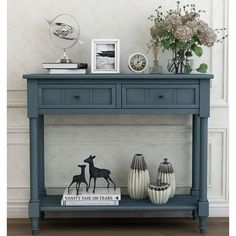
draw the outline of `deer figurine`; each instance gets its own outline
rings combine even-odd
[[[85,177],[85,171],[86,165],[79,165],[77,166],[81,168],[81,174],[79,175],[74,175],[71,183],[68,188],[68,192],[69,194],[69,190],[72,184],[75,183],[76,183],[76,189],[77,195],[79,194],[79,190],[80,186],[81,183],[85,183],[86,185],[86,191],[88,191],[88,184]]]
[[[93,161],[96,156],[94,156],[90,155],[87,159],[84,160],[84,162],[89,164],[89,170],[90,176],[88,189],[90,186],[91,181],[92,177],[94,180],[94,184],[93,193],[95,193],[96,183],[96,179],[99,178],[104,178],[107,182],[108,183],[107,188],[109,188],[110,182],[112,182],[114,186],[114,190],[116,189],[116,185],[113,181],[110,176],[111,172],[110,170],[104,169],[100,169],[94,166],[94,162]]]

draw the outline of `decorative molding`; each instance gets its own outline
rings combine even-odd
[[[212,177],[213,179],[212,172],[212,143],[209,143],[208,141],[208,186],[207,184],[208,188],[212,188]]]
[[[28,104],[26,103],[27,97],[27,90],[9,90],[8,88],[7,93],[7,98],[8,106],[13,107],[17,106],[17,107],[19,106],[23,106]]]
[[[222,178],[222,188],[221,190],[224,200],[228,200],[229,198],[229,179],[228,175],[229,171],[229,167],[228,150],[228,129],[226,128],[222,128],[216,127],[214,128],[210,128],[210,132],[213,133],[220,133],[222,136],[222,155],[221,153],[222,159],[222,171],[223,169]]]
[[[219,99],[219,101],[212,102],[218,104],[216,105],[225,104],[226,104],[227,107],[228,101],[228,38],[225,38],[227,39],[223,41],[222,46],[222,52],[223,50],[222,56],[223,60],[222,71],[222,75],[217,75],[216,73],[217,78],[222,80],[221,86],[222,88],[222,99]],[[219,10],[219,6],[222,6],[223,12],[222,16],[223,20],[223,26],[221,25],[217,25],[216,27],[228,28],[228,0],[214,0],[216,1],[211,0],[211,25],[214,29],[215,27],[215,22],[219,17],[219,16],[218,12],[214,10],[216,5]],[[216,54],[214,53],[216,49],[214,46],[210,51],[210,67],[212,70],[214,62],[213,64],[213,62],[214,58],[218,58],[218,55],[214,55]]]
[[[211,107],[222,108],[229,108],[229,104],[228,103],[224,103],[218,102],[217,103],[213,103],[209,106]]]
[[[27,104],[23,102],[8,102],[7,104],[7,108],[26,108],[27,106]]]
[[[28,90],[26,89],[7,89],[8,92],[26,92]]]
[[[222,203],[215,203],[210,201],[209,204],[209,216],[212,217],[229,217],[229,203],[226,201]]]
[[[12,126],[7,128],[7,133],[29,133],[29,127],[23,126]]]
[[[8,205],[7,212],[7,218],[28,218],[28,206],[17,206],[19,207],[15,206],[17,207],[11,206],[10,208]]]
[[[224,93],[225,103],[228,103],[228,79],[229,81],[228,74],[228,55],[229,51],[228,44],[228,38],[225,38],[227,39],[223,42],[224,44],[224,68],[223,74],[224,72],[224,81],[225,79],[224,88]],[[223,0],[224,4],[224,27],[228,29],[229,29],[229,5],[228,0]]]

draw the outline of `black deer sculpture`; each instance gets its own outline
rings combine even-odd
[[[91,181],[92,177],[94,180],[94,184],[93,193],[95,193],[96,183],[96,179],[99,178],[104,178],[107,182],[108,183],[107,188],[109,188],[110,182],[112,182],[114,186],[114,190],[116,189],[116,185],[113,181],[110,176],[111,172],[110,170],[104,169],[100,169],[94,166],[94,162],[93,161],[96,156],[94,156],[90,155],[87,159],[84,160],[84,162],[89,164],[89,172],[90,174],[89,185],[88,189],[90,186]]]
[[[74,175],[71,183],[68,188],[68,192],[69,194],[69,190],[72,184],[75,183],[76,183],[76,189],[77,195],[79,194],[79,190],[80,186],[81,183],[85,183],[86,185],[86,190],[87,192],[89,187],[85,177],[85,171],[86,165],[79,165],[77,166],[81,168],[81,174],[79,175]]]

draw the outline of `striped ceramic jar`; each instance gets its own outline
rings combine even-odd
[[[158,181],[153,183],[152,183],[148,185],[148,194],[150,201],[154,204],[166,204],[170,196],[171,190],[170,184]]]
[[[147,187],[150,182],[150,179],[149,174],[145,160],[143,154],[135,154],[128,174],[128,182],[127,186],[128,188],[128,192],[129,196],[133,199],[143,199],[147,198]]]
[[[176,187],[175,176],[174,170],[172,164],[169,162],[167,158],[164,158],[164,160],[160,165],[157,172],[157,181],[165,182],[166,183],[170,184],[171,190],[171,192],[170,197],[172,198],[174,196]]]

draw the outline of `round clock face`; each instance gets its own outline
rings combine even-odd
[[[129,62],[128,60],[129,67],[133,72],[137,72],[139,73],[145,71],[145,68],[146,70],[148,64],[148,60],[146,56],[144,54],[140,53],[136,53],[132,54],[129,58]]]

